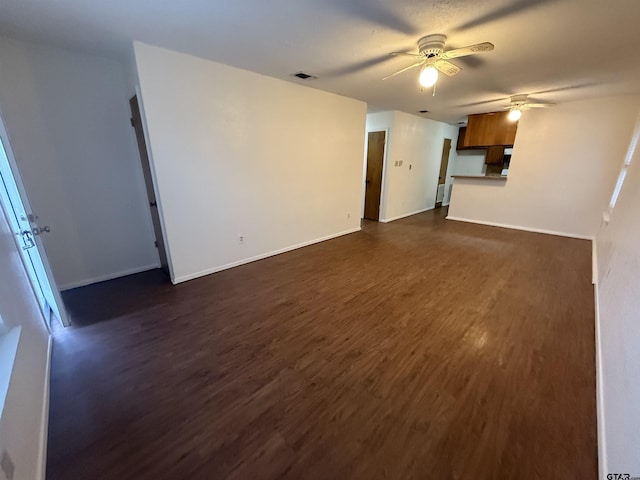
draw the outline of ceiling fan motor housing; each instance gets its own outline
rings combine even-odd
[[[525,104],[527,100],[528,95],[524,94],[519,94],[521,95],[512,95],[510,99],[512,106],[517,106]]]
[[[420,53],[428,57],[436,56],[443,52],[444,46],[447,38],[446,35],[438,34],[423,36],[418,42],[418,48]]]

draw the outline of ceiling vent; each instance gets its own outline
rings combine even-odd
[[[303,72],[298,72],[293,74],[290,76],[296,77],[303,80],[313,80],[317,79],[317,77]]]

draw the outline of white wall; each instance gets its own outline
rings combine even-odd
[[[144,190],[144,184],[133,131],[129,122],[127,81],[124,66],[110,59],[0,37],[0,107],[30,202],[41,223],[51,227],[51,233],[42,236],[58,287],[66,288],[94,282],[158,266],[159,262],[153,243],[153,232]]]
[[[484,175],[486,170],[486,150],[462,150],[457,152],[457,157],[452,174],[455,175]]]
[[[449,216],[453,218],[555,232],[572,236],[589,237],[595,234],[599,225],[601,212],[615,181],[620,160],[624,154],[640,98],[635,96],[596,99],[562,104],[550,109],[525,111],[521,118],[511,160],[508,180],[504,182],[461,181],[454,184]]]
[[[390,221],[433,208],[435,203],[443,143],[446,137],[452,140],[445,190],[448,191],[457,156],[455,148],[458,134],[458,127],[398,111],[373,113],[367,116],[367,131],[374,131],[388,129],[387,149],[380,214],[381,221]],[[398,161],[402,161],[402,166],[395,166]],[[445,197],[444,205],[449,200]]]
[[[598,266],[597,295],[598,299],[599,349],[602,362],[599,374],[604,403],[599,405],[601,418],[605,423],[600,425],[605,441],[603,450],[606,473],[627,472],[632,475],[640,475],[640,411],[638,407],[640,396],[640,187],[640,149],[638,149],[628,171],[625,183],[609,224],[601,226],[596,238]],[[622,155],[614,160],[619,168],[622,162]],[[603,203],[600,210],[605,210],[607,204]],[[627,125],[630,132],[632,122]]]
[[[135,42],[134,48],[149,138],[149,146],[173,281],[179,282],[320,239],[358,230],[360,226],[361,183],[366,105],[362,102],[171,51]],[[244,244],[239,243],[239,235],[245,236]]]
[[[0,314],[7,328],[21,326],[22,330],[7,396],[0,419],[0,452],[6,448],[15,466],[14,480],[43,479],[48,411],[48,390],[49,338],[34,294],[29,283],[13,234],[6,220],[2,208],[0,208]]]

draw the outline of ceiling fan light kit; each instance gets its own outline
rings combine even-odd
[[[460,72],[461,68],[448,61],[449,59],[481,53],[493,50],[495,46],[488,42],[472,45],[449,51],[444,51],[444,49],[447,37],[442,34],[424,35],[418,42],[418,53],[395,52],[391,52],[391,55],[412,57],[416,62],[383,78],[385,80],[417,67],[422,67],[419,77],[419,82],[422,87],[430,87],[435,85],[438,79],[438,71],[448,76],[454,76]]]
[[[437,69],[433,66],[429,65],[424,67],[421,72],[419,78],[419,82],[421,86],[427,88],[433,86],[437,82],[439,74]]]
[[[508,115],[508,119],[513,122],[516,122],[521,118],[522,112],[519,107],[515,107],[510,110]]]

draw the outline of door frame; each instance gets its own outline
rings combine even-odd
[[[129,103],[131,118],[131,124],[134,130],[139,160],[143,175],[146,198],[148,208],[149,208],[157,252],[162,270],[169,276],[169,261],[166,247],[166,243],[159,206],[158,197],[156,193],[157,189],[154,181],[148,144],[145,132],[143,116],[139,98],[137,94],[130,98]]]
[[[12,146],[2,112],[0,112],[0,135],[6,156],[10,174],[17,191],[19,199],[27,215],[33,214],[33,210],[30,204],[14,154]],[[70,327],[70,323],[62,297],[52,272],[46,251],[40,235],[32,235],[33,241],[41,261],[49,287],[59,315],[59,320],[63,327]],[[20,254],[21,260],[29,279],[29,282],[36,298],[40,297],[36,289],[40,287],[35,286],[31,271],[35,268],[30,269],[24,254]],[[5,205],[3,201],[0,206],[3,211],[12,230],[16,227],[10,216],[15,213],[11,205]],[[49,320],[53,311],[48,312],[49,318],[45,318],[45,312],[40,308],[43,320],[48,331],[51,333],[52,329]],[[22,248],[16,234],[14,240],[17,249],[22,253]],[[34,222],[29,221],[30,225]]]
[[[147,121],[145,112],[144,101],[140,87],[136,86],[135,91],[127,102],[128,106],[131,98],[136,97],[140,114],[141,125],[145,143],[152,183],[153,185],[164,245],[167,260],[168,274],[171,281],[174,284],[174,274],[172,260],[171,249],[168,240],[167,231],[164,218],[162,200],[160,197],[156,172],[153,157],[153,153]],[[142,170],[142,161],[139,155],[136,136],[134,131],[133,139],[136,144],[136,151],[138,159],[138,164],[142,178],[145,190],[145,201],[148,205],[146,194],[146,184],[144,184],[144,173]],[[151,232],[155,234],[150,209],[147,209],[149,217],[149,224],[151,228]],[[158,265],[160,265],[160,257],[158,253]]]
[[[449,140],[450,142],[449,150],[447,156],[447,167],[444,173],[444,178],[443,197],[440,203],[440,207],[446,206],[445,203],[447,192],[446,192],[448,173],[451,161],[451,151],[453,147],[454,149],[453,139],[445,136],[443,138],[443,144],[440,153],[440,162],[438,166],[438,176],[436,186],[434,204],[433,209],[437,208],[438,202],[438,192],[439,186],[440,172],[442,168],[444,145],[446,144],[446,140]]]
[[[391,133],[390,128],[373,128],[371,129],[366,129],[364,137],[364,153],[362,179],[362,193],[360,219],[364,219],[366,192],[367,159],[368,153],[368,134],[374,132],[385,132],[385,140],[382,165],[382,170],[381,187],[380,200],[379,217],[378,221],[382,223],[386,222],[387,181],[387,176],[389,152],[390,138]]]

